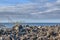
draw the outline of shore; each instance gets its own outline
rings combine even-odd
[[[30,26],[28,25],[24,26],[20,25],[16,25],[11,28],[0,29],[0,40],[60,40],[60,26],[57,25],[53,26],[37,26],[39,27],[35,26]]]

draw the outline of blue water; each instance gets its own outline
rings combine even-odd
[[[21,25],[25,25],[36,26],[49,26],[60,25],[60,23],[20,23]],[[12,23],[0,23],[1,24],[5,25],[5,26],[10,28],[14,26],[16,24]]]

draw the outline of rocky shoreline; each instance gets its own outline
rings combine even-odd
[[[56,25],[57,26],[38,26],[40,27],[34,26],[25,25],[27,26],[18,25],[13,26],[10,30],[10,28],[5,28],[5,31],[4,29],[0,29],[0,40],[60,40],[60,26]]]

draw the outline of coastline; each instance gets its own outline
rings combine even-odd
[[[60,25],[50,26],[34,26],[26,25],[24,26],[18,24],[14,25],[11,29],[9,28],[5,28],[3,31],[1,28],[0,33],[0,40],[6,39],[7,40],[12,40],[10,39],[15,40],[57,40],[55,39],[59,40],[60,38]],[[3,28],[4,28],[4,27],[3,26]]]

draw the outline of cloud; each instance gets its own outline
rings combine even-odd
[[[55,1],[58,3],[60,3],[60,0]]]
[[[43,1],[43,0],[35,0],[35,1],[37,1],[37,3],[36,2],[33,2],[34,0],[32,0],[32,2],[27,4],[17,4],[17,5],[14,5],[12,6],[12,5],[8,5],[8,6],[0,6],[0,16],[3,16],[2,20],[4,18],[7,18],[7,19],[10,18],[11,20],[15,20],[16,21],[16,19],[23,20],[24,21],[24,20],[28,20],[29,19],[29,20],[34,20],[35,19],[35,20],[41,20],[41,19],[60,19],[59,17],[60,17],[60,14],[59,14],[60,13],[59,11],[60,11],[60,3],[59,3],[59,0],[56,1],[52,3],[51,2],[47,2],[48,0],[45,0]],[[43,3],[42,4],[38,3],[38,1]],[[45,3],[44,2],[45,2]],[[44,4],[43,4],[44,3]],[[7,16],[8,16],[8,17]]]

